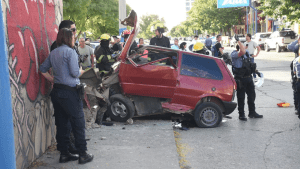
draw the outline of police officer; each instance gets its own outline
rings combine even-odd
[[[251,75],[255,70],[252,65],[253,65],[250,60],[250,57],[248,52],[247,54],[243,45],[239,40],[238,36],[236,34],[235,38],[238,43],[236,47],[237,50],[235,50],[231,53],[232,61],[232,69],[234,76],[235,79],[237,83],[237,93],[238,105],[239,119],[243,121],[247,121],[244,110],[245,100],[245,94],[247,94],[249,113],[248,117],[253,118],[262,118],[263,116],[256,113],[255,108],[255,97],[256,97],[254,84],[253,82],[252,75]]]
[[[299,55],[299,50],[300,36],[298,40],[296,40],[287,46],[289,50],[293,51],[295,54],[295,58],[291,63],[290,65],[291,71],[292,84],[293,94],[295,109],[295,114],[298,115],[299,115],[298,108],[298,99],[297,95],[296,88],[297,77],[294,71],[294,68],[297,63],[298,65]]]
[[[298,118],[300,119],[300,114],[299,116],[300,108],[300,98],[299,100],[300,96],[300,64],[299,57],[300,59],[299,55],[295,60],[298,60],[296,61],[295,61],[293,66],[294,74],[296,74],[296,79],[295,88],[294,86],[296,93],[296,104],[294,105],[297,105],[297,113],[295,114],[298,114]]]
[[[59,161],[60,163],[64,163],[70,161],[78,160],[80,164],[83,164],[92,161],[94,156],[86,153],[87,145],[85,138],[85,123],[82,99],[82,86],[80,84],[79,78],[85,71],[78,67],[78,55],[74,49],[75,37],[70,29],[64,28],[58,32],[57,39],[57,48],[52,51],[47,59],[40,65],[40,70],[45,78],[54,84],[50,95],[53,105],[55,113],[55,121],[57,129],[56,135],[57,143],[57,150],[61,153]],[[69,136],[72,128],[75,138],[75,146],[79,153],[80,156],[71,154],[68,150],[70,140]],[[53,77],[47,72],[52,66],[54,77]]]

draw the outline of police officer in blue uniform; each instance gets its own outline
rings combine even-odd
[[[85,71],[78,67],[78,55],[74,49],[75,37],[70,29],[64,28],[59,31],[57,38],[57,48],[52,51],[49,56],[40,67],[40,70],[45,78],[54,84],[50,95],[53,105],[55,113],[55,121],[57,128],[56,138],[57,142],[57,150],[61,153],[59,161],[60,163],[64,163],[70,161],[78,160],[80,164],[84,164],[93,160],[93,155],[86,153],[87,145],[85,138],[85,123],[82,100],[83,87],[80,84],[79,76]],[[76,148],[79,152],[79,156],[71,154],[68,150],[71,128],[75,137],[75,144]],[[47,72],[52,66],[54,77],[53,77]]]
[[[248,117],[251,118],[262,118],[263,116],[256,113],[255,108],[255,99],[256,95],[255,92],[255,88],[252,77],[252,73],[255,72],[256,67],[255,63],[251,63],[249,53],[245,51],[245,47],[243,45],[239,40],[238,36],[236,34],[235,38],[238,43],[236,47],[237,50],[235,50],[231,53],[232,61],[232,69],[237,85],[237,92],[239,119],[243,121],[247,121],[244,110],[245,100],[245,94],[247,94],[249,113]]]
[[[294,68],[298,63],[299,57],[299,49],[300,37],[297,41],[296,39],[295,41],[291,43],[287,46],[289,50],[293,51],[295,54],[295,59],[291,62],[290,66],[291,70],[291,74],[292,84],[293,94],[295,109],[295,114],[298,115],[299,115],[298,108],[298,99],[296,87],[297,77],[295,73]]]

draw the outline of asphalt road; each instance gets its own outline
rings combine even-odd
[[[30,168],[76,168],[83,169],[94,168],[117,169],[151,169],[155,168],[168,169],[184,168],[187,169],[228,169],[232,168],[237,169],[298,169],[300,165],[300,146],[299,141],[300,121],[295,114],[290,79],[290,70],[289,66],[295,55],[290,52],[277,53],[271,51],[269,52],[261,52],[259,56],[255,59],[259,70],[264,74],[265,82],[262,87],[256,89],[256,111],[260,114],[264,115],[264,119],[249,119],[246,122],[238,120],[238,113],[236,109],[231,115],[233,119],[224,119],[220,126],[216,128],[208,129],[199,128],[194,126],[193,121],[183,123],[184,125],[189,124],[189,130],[180,130],[172,127],[172,119],[168,116],[164,116],[144,118],[135,118],[133,125],[125,125],[122,123],[117,123],[113,126],[104,126],[87,131],[89,152],[95,154],[95,158],[93,162],[83,165],[78,165],[76,161],[63,164],[58,164],[59,153],[56,151],[49,151],[36,161],[36,166]],[[281,102],[287,102],[292,105],[287,108],[280,108],[276,105]],[[226,48],[229,53],[234,48]],[[245,111],[247,116],[248,111],[247,105]]]

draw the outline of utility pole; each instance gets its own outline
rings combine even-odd
[[[120,18],[119,23],[119,34],[120,36],[125,29],[126,31],[126,26],[122,25],[120,20],[124,20],[126,17],[126,0],[119,0],[119,20]],[[121,42],[124,42],[124,40],[122,37]]]

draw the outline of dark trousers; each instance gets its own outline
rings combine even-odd
[[[298,111],[298,101],[297,90],[296,81],[294,81],[292,82],[293,96],[295,108],[296,111]]]
[[[62,151],[67,151],[70,143],[70,133],[72,129],[75,139],[75,146],[78,151],[87,151],[87,144],[85,138],[85,122],[82,101],[77,92],[65,89],[52,88],[51,97],[55,113],[55,122],[57,129],[56,137],[57,143],[57,150]]]
[[[207,49],[211,51],[211,46],[206,46]]]
[[[296,90],[297,104],[295,106],[297,105],[297,111],[300,112],[300,99],[297,98],[300,98],[300,81],[297,81],[296,84]],[[298,117],[300,118],[300,114]]]
[[[249,77],[236,79],[237,83],[237,91],[238,111],[240,115],[244,115],[245,114],[244,110],[245,100],[245,94],[247,94],[247,98],[248,104],[249,114],[255,113],[255,98],[256,96],[255,91],[255,87],[253,81],[252,76]]]

